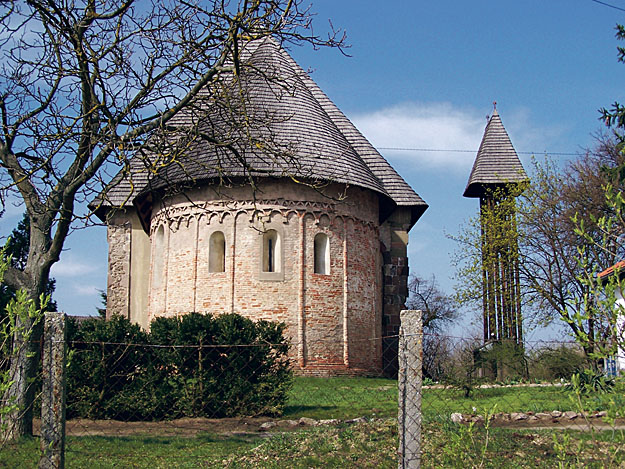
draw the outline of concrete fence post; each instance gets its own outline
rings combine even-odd
[[[41,409],[41,433],[40,442],[41,456],[38,464],[39,469],[64,469],[65,451],[65,378],[66,344],[66,328],[65,313],[45,313],[43,356],[42,396]]]
[[[422,421],[421,408],[422,378],[422,349],[423,345],[422,322],[422,311],[404,310],[400,313],[401,324],[399,334],[399,343],[398,360],[399,364],[398,385],[398,408],[399,444],[398,453],[399,457],[398,468],[403,469],[420,469],[421,457],[421,425]]]

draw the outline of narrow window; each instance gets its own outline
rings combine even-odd
[[[276,230],[268,230],[263,235],[263,272],[280,272],[281,268],[280,249],[280,239]]]
[[[330,266],[329,237],[324,233],[318,233],[314,239],[314,273],[327,275],[329,274]]]
[[[216,231],[211,234],[209,241],[209,272],[212,273],[225,272],[225,238],[223,232],[219,231]]]
[[[160,226],[157,230],[154,240],[154,256],[152,278],[152,284],[153,288],[160,288],[162,284],[162,280],[164,267],[165,245],[164,227]]]

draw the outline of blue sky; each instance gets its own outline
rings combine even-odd
[[[577,153],[593,144],[593,134],[601,130],[597,109],[618,100],[624,102],[625,65],[616,62],[615,23],[625,22],[625,13],[591,0],[509,1],[390,1],[350,0],[313,0],[316,33],[327,31],[328,20],[348,33],[348,58],[336,50],[291,47],[290,52],[303,68],[312,70],[312,77],[377,148],[423,148],[439,150],[472,150],[468,152],[379,150],[431,206],[412,231],[409,245],[411,271],[424,276],[435,274],[442,288],[451,294],[454,284],[450,255],[455,245],[445,237],[445,233],[456,233],[461,222],[477,212],[477,201],[461,197],[493,102],[497,100],[497,108],[518,152]],[[100,303],[97,289],[106,290],[106,229],[96,227],[72,233],[60,261],[51,272],[57,280],[56,298],[60,308],[70,314],[93,314]],[[3,216],[1,232],[5,234],[19,219],[21,211],[16,208]],[[607,0],[611,5],[625,9],[625,0]],[[520,155],[527,169],[530,155]]]

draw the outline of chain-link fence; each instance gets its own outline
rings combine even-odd
[[[475,339],[425,334],[406,325],[404,318],[403,337],[386,337],[384,342],[399,349],[399,377],[351,376],[348,368],[339,375],[324,377],[293,373],[288,350],[295,345],[278,342],[247,343],[145,344],[129,341],[67,341],[67,404],[64,446],[66,467],[397,467],[449,467],[612,467],[625,466],[625,386],[621,380],[604,375],[601,361],[587,359],[574,342],[526,342],[522,344],[485,344]],[[0,467],[36,467],[43,452],[60,447],[39,442],[45,427],[40,418],[34,418],[33,429],[35,437],[1,444]],[[57,401],[46,398],[46,388],[35,401],[34,415],[48,414]],[[40,386],[47,364],[32,385]]]

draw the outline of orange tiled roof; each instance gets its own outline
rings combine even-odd
[[[598,278],[603,278],[608,276],[612,274],[616,271],[618,272],[625,271],[625,259],[624,261],[620,261],[612,266],[597,274]]]

